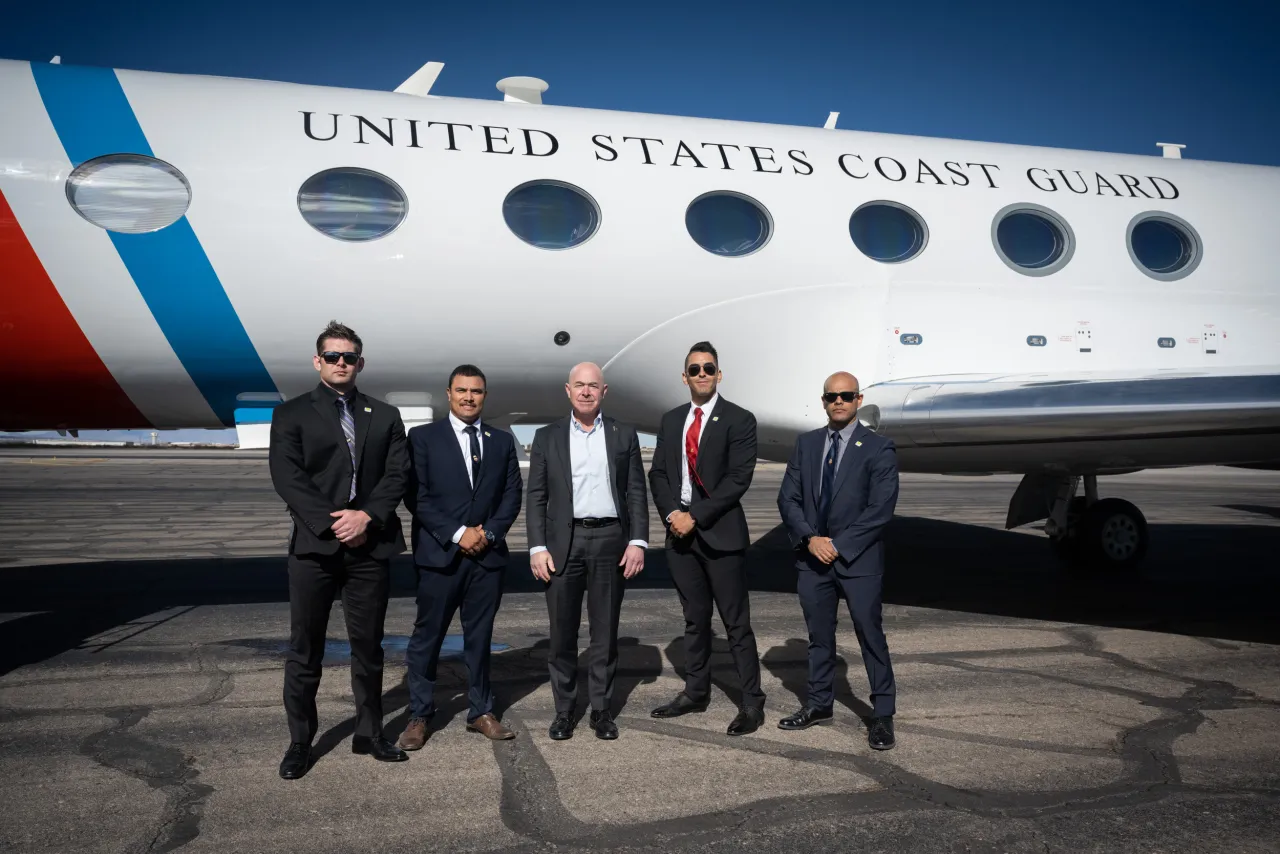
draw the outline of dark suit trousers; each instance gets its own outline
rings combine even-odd
[[[850,612],[870,685],[873,715],[890,716],[895,713],[896,688],[887,643],[882,627],[882,576],[839,577],[833,569],[822,572],[803,567],[798,573],[797,587],[809,635],[808,655],[809,667],[809,705],[829,709],[833,704],[833,683],[836,664],[836,635],[838,604],[843,597]]]
[[[588,693],[591,709],[598,711],[611,710],[612,691],[617,665],[617,636],[625,585],[622,568],[619,564],[626,547],[621,526],[615,525],[591,529],[575,526],[565,566],[552,575],[546,593],[550,625],[548,664],[556,711],[570,714],[577,704],[578,638],[584,592],[587,599],[590,636],[588,655]]]
[[[745,552],[722,552],[706,547],[696,536],[673,541],[668,551],[668,566],[681,602],[686,623],[684,638],[685,664],[685,693],[694,702],[704,702],[710,695],[711,618],[713,601],[718,610],[726,631],[730,650],[740,679],[744,707],[763,708],[765,698],[761,688],[760,666],[755,637],[750,624],[749,598],[745,578]]]
[[[284,702],[292,741],[310,744],[316,735],[318,723],[316,697],[321,676],[327,626],[336,591],[340,589],[351,650],[351,682],[357,713],[355,735],[376,737],[382,733],[383,631],[388,601],[389,579],[388,563],[343,548],[335,555],[290,556],[288,563],[291,627],[290,650],[285,663]]]
[[[436,710],[434,695],[440,651],[448,629],[456,612],[461,611],[465,659],[469,675],[469,722],[494,710],[490,678],[490,665],[493,622],[502,598],[504,568],[486,569],[459,552],[448,567],[418,566],[417,616],[406,653],[411,717],[431,718]]]

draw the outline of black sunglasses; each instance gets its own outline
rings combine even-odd
[[[337,364],[340,359],[344,361],[349,366],[355,366],[358,362],[360,358],[360,354],[355,352],[346,352],[326,351],[320,354],[321,358],[328,364],[332,365]]]
[[[846,402],[852,402],[861,395],[856,391],[843,391],[841,392],[827,392],[822,394],[822,400],[826,403],[830,404],[835,402],[838,398]]]
[[[715,364],[711,362],[707,362],[700,365],[695,363],[689,364],[686,368],[687,375],[692,378],[698,376],[700,372],[704,372],[707,376],[714,376],[717,372],[717,368]]]

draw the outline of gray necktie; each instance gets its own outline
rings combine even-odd
[[[340,420],[342,428],[349,450],[352,467],[352,471],[348,502],[354,500],[356,493],[356,484],[357,480],[356,471],[355,436],[355,429],[350,400],[344,397],[339,397],[337,403],[340,413]]]

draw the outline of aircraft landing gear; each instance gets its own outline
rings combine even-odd
[[[1065,478],[1058,490],[1045,528],[1056,552],[1074,567],[1083,569],[1128,570],[1135,568],[1145,556],[1149,543],[1148,527],[1142,512],[1133,503],[1117,498],[1098,499],[1096,475],[1085,475],[1085,496],[1075,495],[1080,477]]]
[[[1010,502],[1006,528],[1012,528],[1046,518],[1045,528],[1055,552],[1073,566],[1082,569],[1129,570],[1137,566],[1145,555],[1149,542],[1147,524],[1140,510],[1130,502],[1115,498],[1099,499],[1096,475],[1073,476],[1030,473],[1025,475]],[[1084,496],[1077,495],[1081,480],[1084,480]]]

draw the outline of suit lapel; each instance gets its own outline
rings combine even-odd
[[[823,453],[826,433],[826,427],[811,434],[807,451],[808,483],[815,508],[820,506],[820,491],[825,457]]]
[[[833,496],[838,493],[849,477],[849,473],[857,462],[855,458],[861,456],[861,449],[858,444],[862,437],[863,427],[859,423],[852,433],[847,446],[843,452],[837,472],[833,490]]]
[[[558,458],[556,468],[564,481],[568,496],[573,496],[572,467],[569,443],[569,432],[573,428],[569,418],[556,422],[556,427],[552,435],[552,446],[556,451]]]
[[[454,431],[452,422],[447,418],[442,421],[433,423],[440,426],[436,427],[438,435],[437,440],[445,443],[445,453],[447,457],[453,459],[458,476],[470,482],[469,465],[469,456],[463,456],[458,436]]]
[[[675,441],[670,443],[667,450],[669,457],[669,471],[675,483],[675,497],[679,502],[684,468],[684,461],[685,423],[692,407],[691,403],[676,412],[673,418],[673,425],[675,429]]]
[[[618,445],[617,426],[613,419],[606,418],[601,422],[604,433],[610,492],[613,497],[616,508],[621,516],[622,510],[616,488],[617,481],[615,456]]]
[[[331,430],[336,431],[335,437],[344,447],[346,443],[340,420],[340,415],[337,409],[336,399],[332,399],[318,387],[312,394],[312,405],[324,424],[328,425]]]
[[[355,456],[356,466],[358,471],[362,458],[364,445],[368,435],[373,417],[371,401],[363,395],[355,394],[351,401],[355,430]]]

